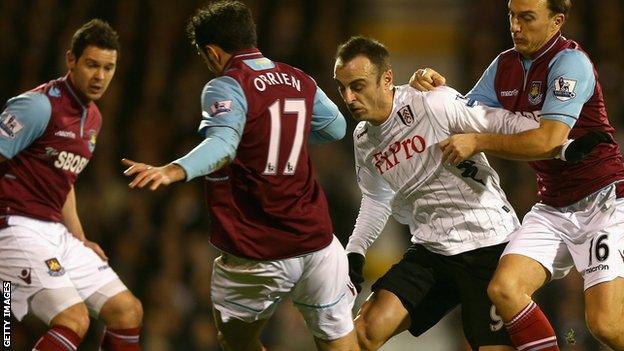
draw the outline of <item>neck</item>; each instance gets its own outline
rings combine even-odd
[[[370,121],[374,125],[379,125],[385,122],[390,116],[392,112],[393,107],[393,103],[395,88],[393,85],[386,94],[384,94],[380,102],[380,114],[381,118],[376,121]]]
[[[92,101],[78,89],[77,88],[75,83],[74,82],[73,73],[72,75],[71,70],[68,75],[67,81],[71,89],[78,99],[80,103],[84,105],[87,105]]]
[[[218,71],[218,75],[222,75],[224,72],[229,62],[233,55],[231,55],[225,52],[224,51],[221,55],[220,59],[217,66]]]
[[[523,57],[527,58],[532,60],[537,58],[540,55],[552,44],[555,39],[559,37],[560,33],[559,31],[554,31],[556,32],[551,33],[543,43],[536,50],[531,53],[525,54],[523,54]]]

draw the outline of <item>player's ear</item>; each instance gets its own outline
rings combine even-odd
[[[391,69],[388,69],[388,70],[384,72],[382,76],[382,80],[384,87],[391,88],[393,84],[393,73]]]
[[[218,61],[218,53],[213,45],[207,45],[203,48],[205,48],[205,53],[207,58],[214,61]]]
[[[69,50],[66,53],[65,57],[66,59],[66,64],[69,70],[72,70],[76,64],[77,59],[76,58],[74,54]]]
[[[565,15],[563,14],[556,14],[554,17],[554,24],[559,30],[563,25],[565,21]]]

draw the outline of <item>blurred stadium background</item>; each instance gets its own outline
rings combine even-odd
[[[209,245],[201,180],[155,192],[128,190],[119,161],[122,157],[158,164],[178,158],[200,141],[195,132],[200,116],[199,95],[202,87],[211,77],[183,32],[188,18],[205,1],[107,0],[1,0],[0,7],[0,100],[3,104],[10,97],[65,74],[64,54],[74,30],[94,16],[109,21],[119,32],[123,50],[117,72],[106,96],[98,103],[105,119],[95,156],[77,183],[79,211],[88,237],[102,245],[119,275],[143,302],[145,315],[142,343],[147,351],[184,350],[218,350],[210,309],[210,285],[211,265],[218,252]],[[270,58],[292,64],[308,72],[346,113],[332,79],[333,57],[337,44],[358,33],[374,37],[388,45],[397,85],[405,83],[416,68],[430,66],[445,74],[448,84],[466,93],[497,53],[511,46],[505,0],[247,0],[257,18],[260,50]],[[623,142],[624,94],[624,0],[574,0],[573,11],[563,33],[581,43],[596,64],[602,83],[611,123],[620,131],[617,138]],[[351,133],[355,123],[345,114],[349,121],[348,136],[340,143],[314,148],[313,154],[317,174],[329,197],[336,234],[345,242],[351,231],[361,198],[354,178]],[[600,350],[585,328],[581,280],[575,271],[567,279],[550,284],[538,297],[554,324],[563,350]],[[313,340],[296,311],[288,301],[284,302],[262,335],[269,350],[313,350]],[[406,334],[391,341],[383,350],[468,350],[463,338],[457,310],[435,328],[418,339]],[[369,294],[369,285],[400,257],[409,241],[408,230],[392,222],[369,252],[366,266],[367,286],[360,299]],[[523,217],[535,200],[534,174],[527,165],[490,158],[502,179],[503,186],[519,216]],[[31,317],[13,328],[13,349],[26,351],[45,327]],[[94,322],[82,350],[94,350],[101,326]]]

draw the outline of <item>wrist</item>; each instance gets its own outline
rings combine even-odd
[[[179,165],[175,163],[171,163],[167,165],[166,165],[164,169],[167,176],[170,179],[172,183],[185,180],[187,176],[186,171]]]
[[[347,255],[350,265],[351,265],[360,269],[363,267],[365,260],[365,256],[359,253],[353,252],[349,252]]]
[[[486,146],[488,141],[487,134],[483,134],[473,133],[469,135],[471,135],[473,144],[474,146],[474,154],[482,152],[484,152],[487,148]]]

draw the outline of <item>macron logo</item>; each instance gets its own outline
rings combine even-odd
[[[501,91],[500,93],[501,97],[508,97],[517,96],[519,92],[517,89],[513,89],[515,90],[511,90]]]
[[[60,130],[54,133],[56,134],[53,135],[66,138],[75,139],[76,137],[75,133],[71,131],[68,131]]]

